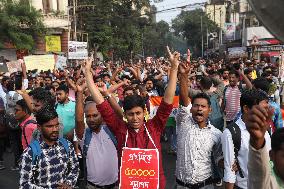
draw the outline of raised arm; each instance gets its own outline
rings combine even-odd
[[[95,103],[98,104],[98,105],[103,103],[104,102],[104,98],[97,87],[94,82],[92,73],[91,72],[92,59],[88,58],[85,63],[85,72],[86,82],[92,96]]]
[[[188,96],[189,92],[188,85],[188,75],[191,69],[190,67],[190,63],[183,63],[179,65],[180,81],[180,88],[179,101],[181,105],[187,107],[189,105],[190,101]]]
[[[172,53],[171,52],[168,46],[167,45],[167,49],[171,64],[169,79],[168,85],[164,94],[164,102],[169,103],[167,104],[171,104],[173,103],[173,99],[175,94],[177,81],[177,76],[179,63],[180,53],[176,52]]]
[[[26,79],[27,79],[27,73],[26,66],[24,61],[22,61],[21,63],[22,71],[23,76],[22,74],[23,80]]]
[[[242,77],[245,84],[246,84],[246,88],[248,89],[252,89],[253,85],[252,87],[252,84],[245,74],[241,71],[239,70],[237,70],[237,71],[241,77]]]
[[[84,109],[83,94],[84,90],[86,87],[86,83],[81,84],[79,83],[78,82],[76,86],[77,90],[76,102],[76,106],[75,113],[76,111],[75,118],[76,124],[75,131],[77,136],[81,141],[83,138],[84,133],[85,129],[84,114]]]
[[[273,113],[272,109],[268,110],[267,108],[261,107],[261,105],[255,105],[249,112],[248,120],[245,121],[247,129],[250,134],[250,140],[248,164],[248,188],[262,188],[271,189],[271,169],[269,163],[269,157],[268,153],[266,149],[265,134],[269,127],[270,127],[269,120],[271,120]]]
[[[106,99],[107,99],[111,107],[116,114],[117,116],[118,117],[122,119],[123,117],[123,113],[122,109],[117,102],[115,98],[112,94],[112,92],[108,89],[107,88],[105,84],[106,83],[100,82],[97,84],[99,88],[98,88],[101,93],[104,97]]]

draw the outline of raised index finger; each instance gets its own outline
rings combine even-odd
[[[169,46],[166,46],[168,54],[169,54],[170,57],[172,54],[169,48]]]

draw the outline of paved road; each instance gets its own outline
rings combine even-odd
[[[10,169],[9,169],[12,165],[13,159],[13,155],[10,153],[6,153],[4,157],[5,160],[4,160],[6,168],[5,170],[0,171],[0,189],[17,189],[18,187],[19,177],[19,173],[16,171],[10,171]],[[167,180],[167,185],[166,189],[173,189],[175,185],[175,178],[174,174],[175,170],[175,164],[176,156],[167,154],[167,145],[166,143],[162,143],[163,162],[165,175]]]

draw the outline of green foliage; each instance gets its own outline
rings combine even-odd
[[[167,38],[169,31],[169,27],[168,23],[164,22],[165,21],[160,21],[160,22],[152,24],[152,25],[145,27],[144,38],[145,56],[153,56],[155,55],[159,57],[162,56],[164,56],[165,52],[165,47],[166,45],[170,45],[170,41],[169,38]]]
[[[97,1],[89,0],[82,0],[79,5],[95,4],[94,8],[88,9],[89,10],[81,9],[78,10],[78,29],[87,32],[89,35],[89,46],[93,48],[94,44],[99,46],[99,50],[106,56],[108,51],[113,51],[115,60],[120,58],[127,60],[131,55],[143,54],[143,46],[144,50],[145,56],[165,56],[165,45],[175,46],[175,49],[179,49],[186,53],[186,46],[181,38],[175,36],[171,33],[169,24],[163,21],[155,23],[151,20],[153,19],[151,15],[147,18],[141,16],[141,9],[144,10],[145,6],[150,8],[149,0],[95,0]]]
[[[10,42],[15,45],[16,49],[26,49],[31,50],[34,46],[34,40],[36,36],[38,36],[44,32],[44,26],[42,22],[42,17],[40,13],[32,7],[30,7],[28,3],[24,0],[18,2],[14,1],[6,0],[0,0],[0,48],[3,48],[5,42]]]
[[[203,33],[204,41],[206,41],[206,32],[207,28],[209,32],[218,32],[219,30],[218,26],[212,21],[209,18],[206,14],[202,9],[194,9],[196,10],[187,11],[183,11],[173,20],[173,24],[172,26],[175,31],[176,36],[177,35],[182,36],[187,40],[188,45],[192,47],[193,49],[193,53],[200,56],[202,47],[201,48],[202,40],[202,35]],[[201,16],[202,18],[203,28],[203,32],[201,32]]]

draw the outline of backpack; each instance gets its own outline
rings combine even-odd
[[[30,124],[36,124],[38,123],[34,120],[28,120],[23,126],[23,130],[22,128],[23,132],[23,135],[27,146],[28,146],[28,142],[26,137],[26,133],[25,130],[27,125]]]
[[[212,125],[222,131],[223,129],[224,123],[222,111],[220,106],[219,101],[217,94],[211,94],[213,95],[209,95],[210,99],[211,107],[212,110],[210,114],[209,115],[209,120]]]
[[[89,145],[91,141],[92,136],[92,132],[90,128],[86,128],[85,135],[84,143],[83,148],[83,153],[86,158],[87,154],[87,153]],[[118,144],[116,138],[106,125],[103,125],[102,127],[107,134],[110,138],[117,149],[117,147]]]
[[[6,103],[5,116],[5,122],[6,126],[13,130],[18,129],[18,122],[15,118],[15,111],[16,103],[19,99],[19,94],[15,92],[13,96],[9,95],[9,93],[6,94]]]
[[[41,157],[43,153],[42,152],[40,144],[38,140],[35,140],[31,142],[29,146],[31,148],[32,152],[32,164],[34,167],[37,163],[39,157]],[[59,138],[59,142],[64,148],[66,152],[68,157],[69,157],[69,145],[67,139],[63,138]]]
[[[240,166],[239,163],[237,156],[238,156],[238,153],[241,147],[241,131],[238,125],[234,122],[233,122],[227,126],[227,128],[230,132],[232,136],[232,139],[234,147],[234,154],[236,162],[236,164],[238,168],[239,174],[241,178],[244,178],[243,171],[242,171]]]
[[[92,136],[92,132],[90,128],[86,128],[85,132],[85,136],[83,148],[83,165],[84,181],[84,185],[86,188],[87,184],[87,170],[86,159],[89,145],[91,141]],[[110,138],[117,149],[118,144],[116,138],[106,125],[103,125],[102,128],[107,134]]]

